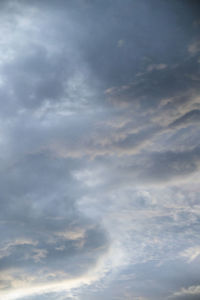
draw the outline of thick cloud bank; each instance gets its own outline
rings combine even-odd
[[[200,133],[200,21],[198,1],[118,0],[47,0],[42,1],[9,0],[0,2],[0,163],[0,300],[18,299],[99,300],[125,300],[200,299],[200,205],[199,201],[200,149],[199,139]]]

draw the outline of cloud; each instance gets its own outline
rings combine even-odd
[[[158,65],[154,64],[156,65],[153,64],[151,65],[149,65],[147,69],[147,71],[160,70],[162,70],[166,68],[168,66],[165,64],[156,64]]]
[[[188,262],[191,262],[197,258],[198,258],[198,257],[200,254],[200,247],[196,246],[194,247],[192,247],[185,250],[180,254],[188,260]]]
[[[146,299],[151,300],[168,299],[173,293],[175,297],[198,297],[199,273],[199,218],[200,214],[198,181],[200,152],[199,145],[199,126],[200,104],[199,100],[198,39],[199,30],[197,12],[188,1],[168,3],[164,1],[100,1],[81,0],[69,1],[9,1],[0,2],[0,97],[2,102],[0,114],[0,233],[0,299],[73,299],[77,300],[124,299]]]
[[[190,46],[189,44],[188,50],[191,55],[196,55],[200,50],[200,41],[194,41]]]
[[[182,299],[186,299],[184,298],[185,296],[187,300],[187,297],[191,297],[190,300],[191,298],[193,299],[198,299],[194,297],[194,298],[192,297],[195,296],[199,297],[200,291],[200,287],[198,286],[191,286],[187,288],[183,288],[178,292],[176,292],[173,296],[176,298],[182,297]]]
[[[187,113],[176,120],[171,124],[170,123],[170,127],[183,126],[188,126],[188,122],[190,124],[197,122],[199,122],[200,120],[200,110],[194,110],[187,112]]]

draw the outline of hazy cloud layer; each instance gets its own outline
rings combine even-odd
[[[9,0],[0,2],[0,97],[1,101],[0,120],[0,228],[1,232],[0,247],[0,300],[18,299],[99,300],[130,300],[199,299],[200,291],[200,243],[199,234],[200,224],[199,185],[200,163],[199,125],[200,117],[200,37],[199,2],[195,1],[122,0],[28,1]]]

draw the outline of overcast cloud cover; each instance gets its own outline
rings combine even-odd
[[[0,209],[0,300],[22,299],[27,300],[168,300],[200,300],[200,187],[199,183],[200,161],[200,2],[191,0],[0,0],[0,11]]]

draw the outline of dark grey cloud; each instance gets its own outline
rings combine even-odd
[[[185,60],[175,66],[171,64],[165,68],[162,68],[162,65],[151,66],[159,69],[153,69],[152,71],[148,71],[135,78],[131,81],[126,82],[128,88],[123,88],[123,85],[118,89],[110,91],[110,100],[116,104],[120,102],[135,106],[137,102],[142,109],[146,110],[158,106],[161,101],[169,98],[173,98],[173,100],[167,103],[165,109],[174,109],[186,103],[191,101],[190,96],[194,90],[198,96],[199,88],[199,67],[197,61],[197,57]],[[195,75],[197,77],[194,79]],[[159,66],[161,66],[160,70]]]
[[[169,126],[174,127],[184,125],[182,126],[192,123],[190,124],[197,122],[199,122],[200,120],[200,110],[196,110],[198,109],[194,110],[193,110],[187,113],[176,120]]]
[[[72,161],[55,158],[49,156],[43,153],[28,155],[8,168],[5,174],[5,169],[1,173],[1,228],[2,234],[0,262],[1,273],[8,272],[14,268],[18,270],[18,274],[6,280],[2,279],[1,285],[12,289],[13,279],[21,281],[24,276],[31,277],[34,272],[33,283],[53,281],[57,280],[59,276],[62,280],[65,274],[70,274],[71,277],[75,276],[79,276],[94,264],[100,255],[108,250],[109,243],[108,236],[100,225],[93,222],[81,215],[76,207],[77,198],[84,194],[77,187],[71,173],[75,166]],[[58,277],[50,275],[58,272]]]
[[[187,182],[189,177],[194,176],[197,181],[198,176],[200,155],[199,154],[199,147],[186,151],[162,151],[164,152],[157,151],[148,153],[148,149],[149,145],[147,144],[140,154],[136,154],[133,156],[127,158],[126,155],[118,162],[112,160],[108,167],[108,159],[104,159],[104,157],[99,158],[98,163],[99,168],[102,164],[106,170],[102,174],[106,179],[102,180],[98,186],[97,184],[98,189],[106,188],[110,190],[117,188],[117,186],[130,186],[134,187],[141,186],[162,185],[175,184],[179,182]],[[89,167],[93,170],[94,165]]]
[[[198,296],[200,243],[199,238],[199,188],[198,183],[200,159],[199,132],[200,101],[199,96],[199,37],[200,25],[197,1],[174,1],[170,2],[153,0],[101,1],[80,0],[70,1],[18,1],[10,0],[0,2],[0,96],[1,100],[0,121],[0,232],[0,298],[5,300],[18,299],[55,299],[62,300],[77,299],[141,299],[192,299]]]
[[[160,153],[152,155],[152,160],[148,169],[147,168],[146,177],[144,174],[144,178],[149,178],[150,182],[153,178],[157,181],[165,181],[172,178],[180,176],[185,176],[198,170],[199,166],[199,160],[200,156],[199,148],[198,148],[193,149],[193,150],[185,152],[178,152],[180,153],[172,152]]]
[[[184,57],[184,50],[191,37],[190,38],[191,31],[193,34],[191,23],[191,14],[186,14],[186,10],[180,13],[180,9],[192,9],[187,3],[181,3],[176,2],[173,7],[169,4],[163,1],[159,2],[153,1],[150,3],[146,1],[132,3],[130,0],[125,3],[118,1],[114,6],[112,1],[107,3],[105,8],[103,4],[100,9],[93,4],[93,15],[99,22],[94,23],[92,18],[94,36],[90,34],[90,49],[86,43],[86,53],[89,63],[98,74],[105,80],[106,84],[111,86],[122,83],[125,84],[132,79],[134,75],[144,70],[146,66],[145,60],[155,63],[176,63]],[[122,39],[125,45],[121,48],[117,47],[117,42]],[[94,39],[96,43],[92,43]],[[99,56],[99,48],[101,50]]]

